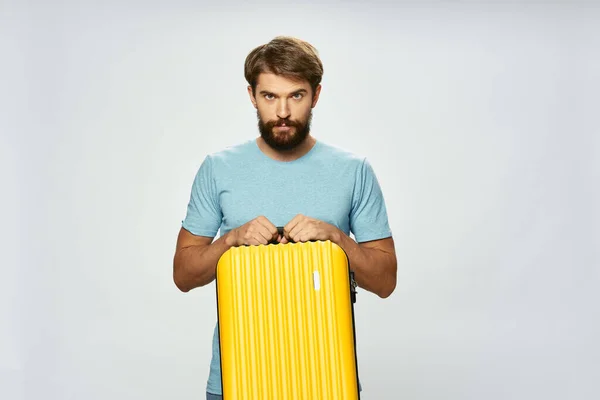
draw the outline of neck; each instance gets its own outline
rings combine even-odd
[[[293,161],[305,155],[312,149],[316,142],[315,138],[309,134],[306,138],[301,144],[294,148],[286,151],[274,149],[267,144],[260,136],[257,139],[257,143],[259,148],[264,154],[273,159],[277,161],[288,162]]]

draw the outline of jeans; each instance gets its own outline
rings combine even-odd
[[[222,400],[223,398],[222,396],[214,394],[207,392],[206,395],[206,399],[209,400]]]

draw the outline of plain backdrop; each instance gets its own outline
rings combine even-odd
[[[0,398],[8,400],[204,399],[216,313],[214,285],[182,294],[172,282],[172,262],[176,237],[185,213],[193,178],[205,155],[257,136],[255,112],[247,96],[242,64],[249,50],[281,34],[298,36],[315,44],[325,65],[322,97],[314,112],[313,133],[318,138],[369,158],[383,188],[398,253],[398,287],[387,300],[360,290],[356,307],[357,346],[364,399],[458,400],[551,399],[600,399],[599,182],[600,9],[594,2],[437,2],[433,3],[357,2],[243,2],[210,4],[199,1],[0,1],[0,99],[1,161]]]

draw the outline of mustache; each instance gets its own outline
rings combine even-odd
[[[298,127],[301,125],[297,122],[289,119],[276,119],[278,120],[273,120],[269,121],[265,124],[267,128],[279,127],[284,125],[290,127]]]

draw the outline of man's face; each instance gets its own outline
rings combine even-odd
[[[314,97],[309,83],[304,81],[298,81],[268,73],[263,73],[258,78],[255,95],[252,94],[252,89],[248,88],[253,104],[257,108],[258,124],[260,133],[265,142],[274,149],[283,151],[292,149],[301,144],[310,132],[310,123],[312,115],[312,109],[316,104],[320,90],[319,86]]]

